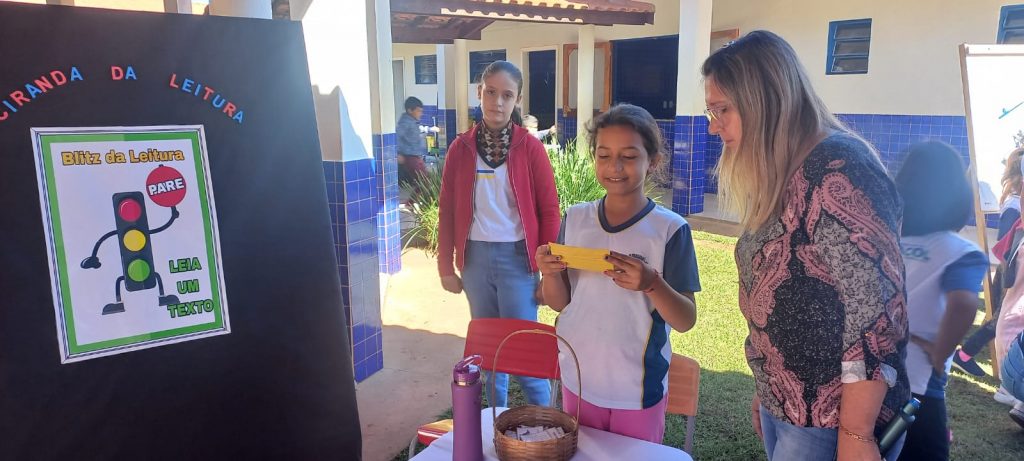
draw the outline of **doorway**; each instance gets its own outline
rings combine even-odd
[[[528,106],[530,114],[538,118],[538,129],[545,130],[555,124],[556,72],[556,50],[543,50],[528,52],[528,79],[529,83],[528,94]]]
[[[643,107],[658,120],[674,120],[676,112],[675,107],[679,40],[678,36],[658,37],[612,41],[613,82],[612,87],[612,104],[627,103]]]

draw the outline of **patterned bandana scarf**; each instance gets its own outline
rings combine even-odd
[[[512,130],[511,122],[496,133],[487,129],[485,125],[481,123],[478,129],[476,140],[478,154],[485,163],[492,168],[496,168],[502,165],[506,160],[508,155]]]

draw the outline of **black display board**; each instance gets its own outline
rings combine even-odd
[[[0,459],[360,459],[361,442],[350,355],[301,26],[296,22],[103,10],[0,2],[0,275]],[[142,126],[147,125],[204,125],[216,206],[231,333],[61,365],[53,300],[30,129],[45,127]],[[211,88],[236,107],[230,114],[198,95],[180,89],[184,78]],[[81,76],[37,94],[25,86],[56,71]]]

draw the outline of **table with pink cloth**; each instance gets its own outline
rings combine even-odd
[[[596,429],[581,425],[577,451],[572,461],[662,460],[669,461],[689,461],[693,459],[685,452],[678,449]],[[416,461],[451,461],[454,441],[452,431],[437,440],[412,459]],[[484,459],[490,461],[498,461],[493,444],[493,424],[491,408],[481,410],[481,436],[483,441]],[[507,408],[498,408],[499,414]]]

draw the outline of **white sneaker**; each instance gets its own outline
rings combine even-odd
[[[1017,399],[1001,386],[1000,386],[994,394],[993,397],[996,402],[1009,406],[1013,406],[1018,403]]]
[[[1011,419],[1023,428],[1024,428],[1024,402],[1018,401],[1016,405],[1009,411],[1009,415]]]

